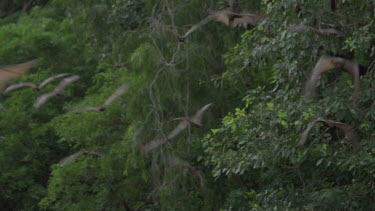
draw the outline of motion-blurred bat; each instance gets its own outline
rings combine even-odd
[[[42,95],[39,97],[38,98],[35,103],[34,106],[37,110],[39,108],[50,98],[56,96],[62,93],[68,84],[72,83],[80,79],[80,77],[76,75],[74,75],[64,79],[57,85],[53,91]]]
[[[297,145],[297,147],[302,147],[305,143],[309,134],[310,131],[315,124],[319,123],[323,123],[325,126],[330,127],[335,127],[339,129],[344,132],[345,136],[345,140],[349,143],[351,143],[353,146],[357,144],[358,140],[358,138],[354,131],[353,127],[350,126],[350,125],[340,122],[333,121],[331,120],[317,119],[310,123],[302,134],[300,139]]]
[[[67,73],[62,73],[48,78],[43,81],[43,82],[38,85],[30,82],[24,82],[15,84],[10,86],[6,88],[3,94],[6,94],[14,90],[25,87],[29,87],[35,89],[33,90],[39,91],[45,86],[52,81],[57,79],[60,78],[68,76],[73,74]]]
[[[35,59],[24,63],[12,65],[5,66],[1,66],[0,69],[0,90],[3,90],[9,81],[16,79],[20,77],[33,67],[36,64],[37,60],[38,59]]]
[[[184,168],[188,169],[192,174],[196,175],[199,179],[201,187],[204,187],[204,181],[202,172],[198,170],[192,165],[189,162],[182,159],[178,157],[169,155],[167,158],[167,161],[170,166],[181,166]]]
[[[232,26],[235,27],[243,25],[248,26],[246,25],[256,26],[258,22],[264,20],[264,17],[259,16],[254,14],[246,13],[236,13],[227,9],[225,10],[215,11],[213,12],[205,18],[195,25],[190,28],[184,35],[179,35],[176,30],[172,26],[168,26],[163,24],[156,20],[154,20],[155,24],[160,26],[164,29],[174,34],[174,35],[177,39],[180,42],[184,42],[189,35],[196,30],[202,26],[212,21],[222,22],[228,26]]]
[[[214,104],[212,103],[210,103],[206,105],[198,111],[197,112],[193,117],[194,118],[185,117],[181,117],[173,119],[175,120],[179,120],[184,121],[191,125],[197,126],[198,127],[202,127],[202,121],[204,113]]]
[[[98,157],[102,157],[103,156],[102,154],[97,152],[91,151],[81,150],[83,151],[79,151],[69,156],[64,158],[59,161],[59,165],[62,166],[67,165],[65,164],[69,163],[77,158],[82,155],[90,155]]]
[[[160,139],[156,139],[151,141],[142,147],[144,149],[142,149],[145,154],[147,154],[152,150],[156,148],[161,145],[165,144],[169,141],[175,138],[192,123],[198,125],[202,125],[202,120],[203,116],[206,112],[213,104],[214,103],[209,103],[196,112],[194,116],[187,121],[185,119],[180,122],[166,137]]]
[[[185,121],[191,125],[198,127],[202,127],[202,124],[197,122],[195,122],[188,117],[180,117],[172,119],[174,120],[181,121]]]
[[[297,32],[311,30],[315,33],[319,35],[327,35],[342,36],[343,34],[342,32],[334,28],[320,28],[322,27],[316,28],[302,24],[297,24],[299,25],[295,25],[291,26],[289,30],[293,32]]]
[[[305,91],[305,96],[307,99],[311,99],[315,94],[316,85],[320,75],[325,72],[326,72],[331,69],[336,68],[341,68],[347,72],[352,78],[352,79],[354,86],[354,91],[353,95],[354,99],[358,97],[359,92],[359,88],[360,66],[358,62],[354,60],[351,60],[340,57],[324,56],[322,56],[318,61],[315,66],[306,84]]]
[[[102,106],[98,107],[87,107],[75,110],[74,112],[89,111],[93,111],[100,112],[105,111],[110,104],[117,98],[126,92],[131,87],[129,86],[125,84],[126,85],[123,85],[119,88],[106,100]]]
[[[200,27],[212,21],[212,17],[210,16],[209,16],[205,18],[198,23],[193,26],[183,35],[179,35],[175,28],[169,25],[165,25],[157,20],[154,20],[154,24],[162,28],[167,31],[171,32],[176,38],[179,42],[184,42],[189,35]]]
[[[239,26],[243,26],[247,27],[248,25],[253,26],[255,26],[260,22],[264,20],[264,17],[255,14],[247,13],[236,13],[230,10],[226,9],[225,10],[221,10],[217,11],[211,13],[212,18],[216,21],[221,22],[228,26],[232,26],[235,27]]]

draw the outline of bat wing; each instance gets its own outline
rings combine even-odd
[[[185,121],[181,121],[167,136],[167,139],[170,140],[171,140],[177,137],[181,132],[187,128],[189,124]]]
[[[233,12],[227,9],[223,10],[216,11],[214,12],[210,15],[212,19],[218,22],[221,22],[228,26],[231,25],[231,21],[235,18],[240,18],[241,16],[242,15]]]
[[[130,86],[126,84],[124,85],[123,85],[114,92],[104,103],[102,107],[105,108],[109,106],[114,100],[126,92],[130,87]]]
[[[178,117],[180,118],[175,118],[172,120],[185,121],[188,123],[197,127],[202,127],[202,125],[192,121],[190,118],[186,117]]]
[[[42,95],[39,97],[34,105],[34,107],[38,109],[39,108],[50,98],[62,93],[68,84],[72,83],[80,79],[80,77],[76,75],[73,75],[73,76],[63,79],[53,91]]]
[[[71,76],[62,80],[55,88],[53,91],[54,94],[57,95],[62,93],[68,84],[69,85],[71,83],[75,82],[81,78],[77,75],[72,75],[74,76]]]
[[[147,154],[154,149],[168,142],[169,141],[165,138],[161,138],[163,139],[156,139],[149,142],[142,147],[143,153],[146,154]]]
[[[92,155],[98,157],[102,157],[102,154],[97,152],[89,151],[79,151],[71,155],[60,160],[59,165],[62,166],[67,165],[65,164],[69,163],[77,158],[82,155]]]
[[[0,67],[0,90],[3,90],[8,82],[14,79],[18,78],[24,74],[34,66],[37,61],[38,60],[32,60],[27,62],[19,64],[4,66]]]
[[[307,139],[309,133],[314,125],[318,123],[322,123],[327,126],[330,127],[336,127],[345,133],[345,138],[348,142],[353,144],[353,145],[357,144],[358,140],[357,136],[354,130],[350,125],[340,122],[336,122],[331,120],[317,119],[309,124],[308,126],[302,134],[300,139],[297,145],[297,147],[300,147],[304,145]]]
[[[83,153],[84,155],[84,151],[80,151],[78,152],[77,152],[60,160],[59,163],[59,165],[63,166],[64,165],[65,165],[70,162],[74,160],[78,157],[82,155]]]
[[[354,85],[354,89],[353,96],[355,100],[358,97],[360,89],[359,78],[360,80],[360,72],[359,63],[354,60],[346,60],[345,64],[344,64],[343,68],[351,77]]]
[[[190,35],[190,34],[196,30],[200,27],[210,22],[210,20],[211,22],[213,18],[212,16],[208,16],[202,20],[198,23],[190,28],[183,36],[183,38],[185,38]]]
[[[23,63],[17,64],[4,66],[0,67],[0,70],[12,73],[21,75],[25,73],[35,65],[38,60],[36,59]]]
[[[318,29],[314,29],[318,34],[325,35],[331,35],[342,36],[343,34],[342,32],[334,28],[320,28]]]
[[[8,94],[8,93],[20,88],[25,87],[29,87],[35,89],[38,87],[33,83],[29,82],[24,82],[22,83],[14,84],[6,88],[3,94]]]
[[[84,107],[82,108],[76,108],[71,111],[72,112],[77,112],[92,111],[97,111],[97,112],[101,110],[103,108],[101,107]]]
[[[203,116],[206,112],[213,104],[214,103],[210,103],[206,105],[196,112],[196,113],[191,119],[191,121],[195,123],[197,125],[202,125],[202,122]]]
[[[315,30],[314,28],[303,24],[295,24],[297,25],[292,25],[289,29],[289,31],[294,32],[298,32],[310,30]]]
[[[171,140],[178,136],[182,131],[188,127],[188,123],[185,121],[181,121],[165,138],[155,139],[151,141],[144,145],[143,150],[145,154],[147,154],[154,149],[160,146],[161,145],[165,144],[170,140]]]
[[[325,72],[333,68],[342,67],[343,67],[345,63],[345,59],[338,57],[322,56],[318,61],[315,66],[311,73],[309,78],[306,84],[305,91],[305,97],[309,99],[313,97],[314,98],[316,85],[320,75]]]
[[[317,120],[317,122],[322,122],[326,125],[330,127],[335,127],[341,130],[345,135],[345,139],[350,143],[354,145],[358,143],[358,138],[356,133],[355,132],[353,127],[345,123],[333,121],[331,120]]]
[[[38,97],[34,105],[34,108],[38,109],[39,108],[46,102],[47,102],[48,99],[56,95],[54,92],[51,92],[44,94]]]
[[[175,138],[184,130],[190,125],[189,121],[181,121],[166,137],[166,138],[157,139],[150,142],[146,144],[143,148],[144,153],[147,154],[152,150],[162,145]],[[214,103],[209,103],[200,109],[194,116],[190,121],[197,125],[201,124],[203,115],[213,104]]]
[[[316,120],[312,122],[307,126],[307,127],[302,134],[300,139],[298,143],[297,142],[297,147],[302,147],[305,143],[309,134],[309,133],[315,124],[316,124],[317,120]]]
[[[179,38],[181,36],[179,35],[178,34],[176,30],[175,27],[173,27],[169,25],[165,25],[165,24],[160,22],[160,21],[156,19],[152,19],[153,24],[156,25],[156,26],[161,28],[166,31],[171,32],[175,37]]]
[[[62,74],[58,74],[54,76],[48,78],[43,81],[38,87],[40,89],[41,89],[49,83],[54,80],[59,79],[57,78],[62,78],[73,74],[67,73],[60,73]]]

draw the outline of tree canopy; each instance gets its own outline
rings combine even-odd
[[[375,39],[374,35],[375,1],[334,0],[322,1],[288,0],[135,0],[5,0],[0,3],[0,85],[3,93],[0,100],[0,210],[372,210],[375,206],[375,95],[373,91]],[[28,83],[14,89],[4,92],[5,88],[16,83]],[[307,89],[314,89],[315,96],[305,95]],[[42,84],[47,78],[63,74]],[[323,63],[317,64],[321,58],[329,58]]]

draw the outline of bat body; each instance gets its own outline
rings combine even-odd
[[[360,67],[358,62],[354,60],[351,60],[340,57],[324,56],[322,56],[318,61],[315,66],[311,73],[310,77],[307,82],[306,84],[305,91],[305,97],[308,99],[314,97],[315,93],[316,85],[320,75],[334,68],[340,68],[346,71],[352,78],[352,79],[354,86],[354,90],[353,97],[355,98],[358,96],[359,92],[359,85]]]
[[[17,89],[25,87],[29,87],[32,88],[37,91],[41,90],[42,88],[52,81],[57,79],[60,78],[65,77],[71,75],[70,73],[62,73],[48,78],[44,80],[41,84],[37,85],[33,83],[29,82],[24,82],[12,85],[6,88],[3,94],[6,94]]]
[[[16,79],[20,77],[27,72],[36,64],[37,60],[38,59],[35,59],[24,63],[12,65],[4,66],[0,67],[0,90],[3,90],[8,82],[12,80]]]
[[[87,107],[75,110],[74,112],[91,111],[101,112],[106,110],[109,105],[116,99],[123,94],[129,90],[130,86],[126,84],[124,85],[123,85],[119,88],[106,100],[102,106],[98,107]]]
[[[66,87],[68,85],[80,79],[80,77],[76,75],[74,75],[64,79],[57,85],[53,91],[42,95],[37,99],[34,105],[34,106],[37,110],[39,108],[52,97],[56,96],[62,93]]]
[[[350,126],[350,125],[340,122],[333,121],[331,120],[317,119],[310,123],[302,134],[300,139],[297,145],[297,147],[302,147],[305,143],[307,139],[309,133],[313,127],[315,125],[318,123],[323,123],[325,126],[330,127],[335,127],[344,132],[345,134],[345,140],[353,145],[356,145],[358,141],[358,139],[354,131],[353,127]]]
[[[221,22],[228,26],[234,26],[232,27],[242,26],[246,26],[250,25],[251,26],[255,26],[264,19],[264,17],[257,15],[249,13],[236,13],[230,10],[226,9],[225,10],[221,10],[213,12],[211,15],[214,20],[218,22]]]
[[[196,112],[194,116],[191,118],[184,118],[169,134],[165,137],[160,139],[156,139],[151,141],[144,146],[143,147],[143,151],[146,155],[147,154],[152,150],[156,148],[161,145],[168,143],[168,141],[173,139],[175,138],[192,123],[195,125],[202,125],[202,120],[203,116],[206,112],[213,104],[214,103],[209,103]],[[184,120],[186,119],[190,119],[188,121]]]
[[[62,166],[67,165],[65,164],[69,163],[77,158],[82,155],[90,155],[98,157],[100,157],[104,156],[100,153],[92,151],[88,151],[82,150],[84,151],[79,151],[69,156],[64,158],[59,161],[59,165]]]

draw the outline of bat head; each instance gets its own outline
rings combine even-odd
[[[185,40],[185,37],[177,36],[178,42],[183,42],[181,43],[185,42],[186,38]]]

